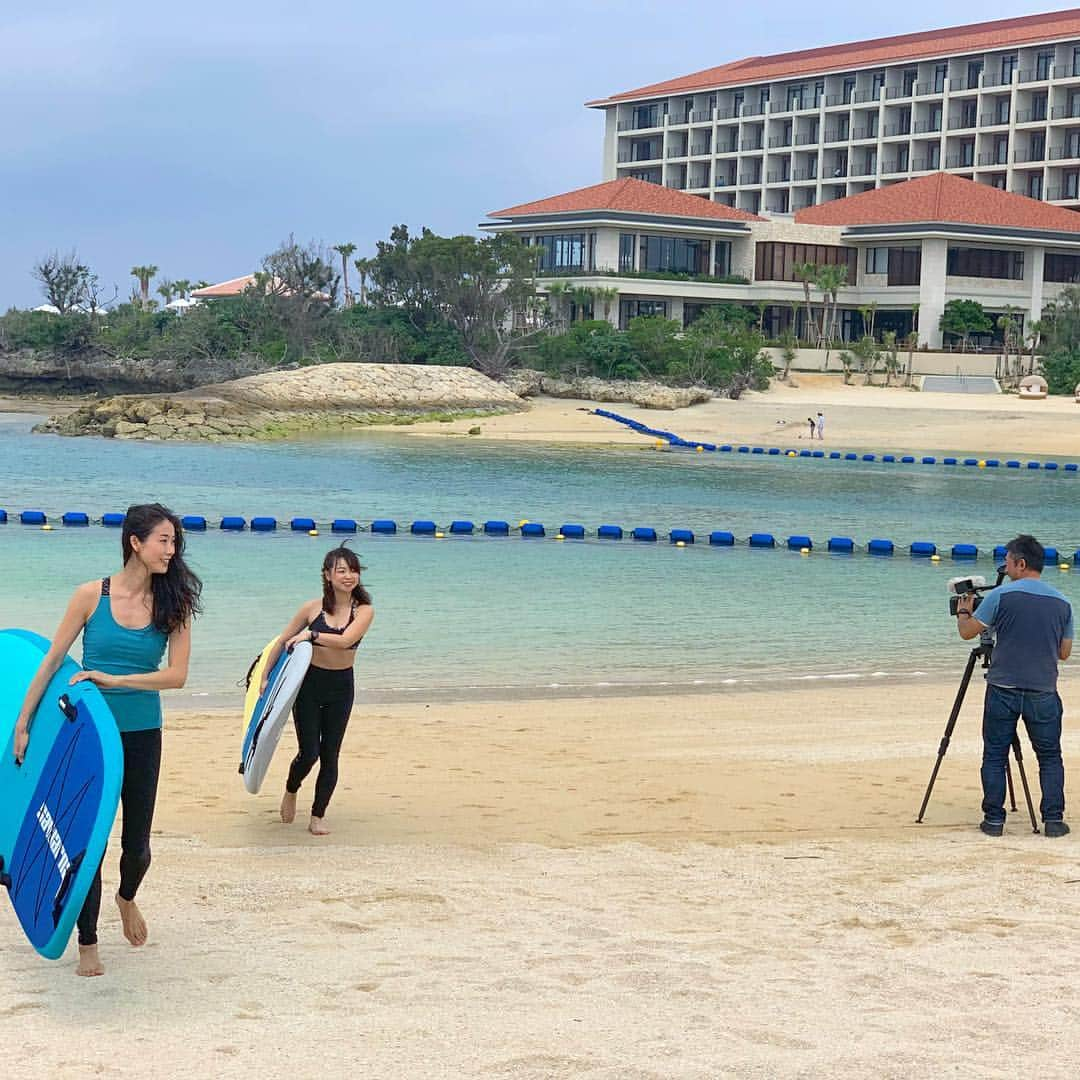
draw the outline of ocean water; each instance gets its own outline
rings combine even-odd
[[[421,439],[380,432],[286,443],[194,446],[32,436],[33,416],[0,414],[0,508],[86,511],[95,517],[139,501],[161,500],[181,514],[311,517],[395,518],[400,526],[415,519],[540,520],[552,534],[562,523],[691,528],[704,540],[711,529],[811,535],[819,549],[807,557],[791,552],[658,544],[475,538],[355,537],[376,607],[375,626],[360,648],[358,671],[362,700],[642,692],[821,679],[882,678],[961,673],[968,651],[947,614],[946,579],[971,572],[968,564],[825,554],[828,536],[935,541],[941,549],[966,541],[986,550],[1024,530],[1070,553],[1080,544],[1080,476],[727,455],[656,453],[645,439],[640,449],[560,448]],[[190,683],[170,698],[172,705],[240,703],[239,682],[251,660],[303,601],[318,594],[321,557],[337,540],[329,534],[226,534],[213,530],[188,536],[188,558],[204,580],[205,614],[196,623]],[[58,527],[50,532],[11,523],[0,527],[0,624],[52,633],[74,585],[119,569],[119,529]],[[1078,602],[1080,572],[1052,569],[1043,576]],[[973,570],[993,579],[993,564],[984,557]]]

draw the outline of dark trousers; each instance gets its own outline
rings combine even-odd
[[[985,818],[993,823],[1005,821],[1006,767],[1010,746],[1016,733],[1018,719],[1022,716],[1038,761],[1041,792],[1040,812],[1043,821],[1062,821],[1064,814],[1064,773],[1061,750],[1062,702],[1056,691],[1036,691],[987,685],[984,704],[983,733],[984,748],[981,775],[984,796],[982,806]]]
[[[150,838],[160,771],[162,733],[160,729],[120,733],[124,758],[124,770],[121,794],[122,823],[119,896],[125,900],[134,900],[137,890],[151,863]],[[77,922],[79,944],[85,946],[98,944],[97,928],[102,892],[101,869],[100,864]]]
[[[311,813],[316,817],[323,817],[337,783],[339,754],[351,711],[354,697],[353,669],[331,670],[310,666],[292,711],[299,749],[290,766],[286,787],[287,791],[295,794],[317,761],[319,765]]]

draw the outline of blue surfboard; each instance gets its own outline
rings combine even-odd
[[[22,928],[36,951],[53,960],[63,954],[103,854],[117,810],[123,775],[123,751],[116,723],[100,691],[89,681],[70,686],[70,678],[81,669],[67,657],[46,689],[32,723],[28,748],[23,765],[16,766],[13,755],[14,728],[27,688],[50,645],[46,639],[24,630],[0,630],[0,878]]]

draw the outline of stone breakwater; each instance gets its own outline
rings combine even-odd
[[[564,378],[529,369],[519,369],[508,376],[504,384],[520,397],[543,395],[556,398],[566,398],[600,402],[627,403],[646,408],[669,410],[686,407],[711,400],[714,394],[708,389],[697,387],[692,388],[672,387],[652,382],[621,380],[605,380],[592,377]]]
[[[256,375],[179,393],[112,397],[48,419],[34,430],[70,436],[92,435],[128,439],[225,441],[233,439],[281,437],[305,431],[344,429],[366,425],[404,423],[444,414],[447,418],[519,411],[526,405],[507,387],[473,370],[461,367],[360,363],[337,363]]]

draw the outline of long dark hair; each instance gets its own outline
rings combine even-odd
[[[183,531],[180,520],[171,510],[159,503],[130,505],[125,515],[122,532],[122,550],[124,565],[133,555],[131,540],[134,536],[144,543],[157,526],[164,521],[171,522],[175,533],[175,550],[165,574],[151,574],[152,604],[152,621],[156,629],[167,635],[184,626],[201,611],[202,580],[188,567],[183,557],[185,545]]]
[[[357,554],[343,544],[329,551],[323,561],[322,569],[323,599],[323,609],[329,613],[333,612],[335,597],[333,586],[327,575],[331,575],[338,561],[344,561],[348,568],[359,575],[366,568],[361,565]],[[359,580],[351,594],[353,602],[361,606],[371,604],[371,595]]]

